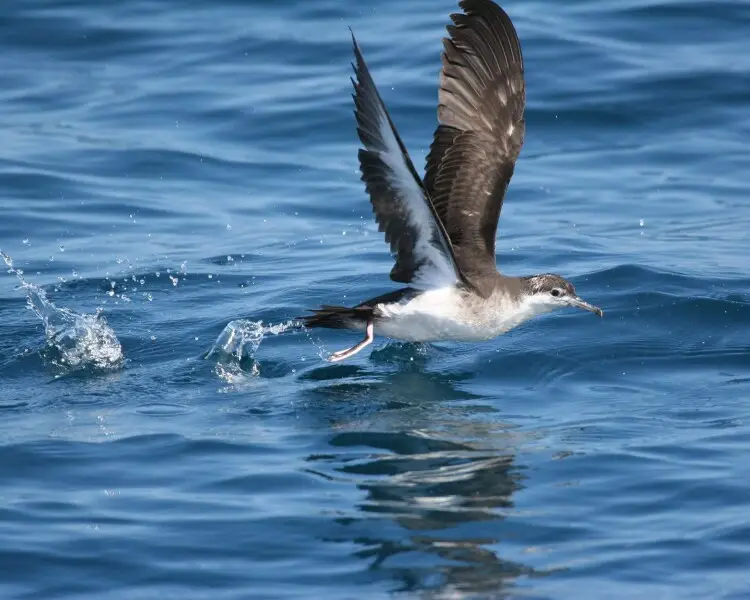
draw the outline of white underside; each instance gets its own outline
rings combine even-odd
[[[407,302],[394,304],[381,304],[376,306],[375,335],[411,342],[460,341],[471,342],[488,340],[504,333],[537,315],[548,312],[556,307],[532,298],[527,298],[519,306],[503,296],[494,296],[484,303],[471,296],[463,296],[455,287],[451,286],[428,291]]]

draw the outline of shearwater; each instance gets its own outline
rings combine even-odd
[[[453,341],[482,341],[496,337],[534,317],[561,307],[578,307],[602,316],[602,310],[580,298],[571,283],[555,273],[510,278],[497,271],[494,243],[500,211],[525,137],[525,88],[523,58],[517,33],[507,13],[491,0],[461,0],[462,13],[452,14],[443,53],[439,87],[438,124],[426,161],[425,178],[420,178],[381,98],[353,33],[352,38],[355,58],[354,99],[358,135],[362,146],[358,154],[362,176],[380,229],[396,260],[389,278],[408,286],[349,307],[325,305],[300,319],[305,326],[364,331],[364,338],[352,347],[331,354],[329,361],[346,360],[372,343],[375,335],[412,342]]]

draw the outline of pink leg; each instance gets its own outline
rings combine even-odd
[[[354,346],[350,348],[332,353],[328,359],[331,362],[336,362],[344,360],[356,354],[367,346],[371,344],[374,338],[374,328],[372,322],[368,322],[364,339]]]

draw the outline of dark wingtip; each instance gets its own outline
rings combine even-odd
[[[356,73],[363,59],[362,56],[361,50],[357,41],[354,33],[351,26],[347,26],[351,34],[353,51],[355,56],[355,63],[351,63]]]
[[[502,12],[506,12],[497,3],[491,0],[460,0],[457,5],[467,14],[481,9],[491,7],[494,9],[500,9]]]

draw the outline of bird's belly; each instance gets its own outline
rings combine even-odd
[[[379,305],[376,310],[374,334],[411,342],[454,341],[472,342],[489,340],[514,328],[530,317],[526,310],[516,310],[499,302],[494,302],[486,306],[479,306],[475,303],[467,302],[451,288],[428,292],[404,304]]]
[[[428,291],[404,303],[381,304],[376,307],[373,333],[394,339],[412,342],[426,342],[443,340],[470,341],[485,339],[482,329],[473,322],[472,315],[464,310],[460,295],[454,287],[449,287]]]
[[[416,312],[407,314],[382,318],[376,321],[374,327],[375,334],[395,339],[412,342],[451,341],[481,341],[494,337],[484,327],[447,316]]]
[[[510,330],[532,317],[538,312],[533,306],[524,304],[517,306],[509,297],[503,296],[492,297],[486,300],[460,293],[455,287],[448,287],[428,291],[404,303],[390,303],[376,305],[374,313],[374,334],[411,342],[454,341],[472,342],[489,340]]]

